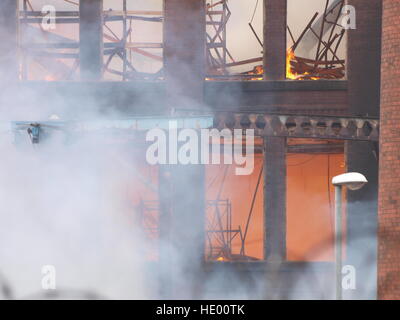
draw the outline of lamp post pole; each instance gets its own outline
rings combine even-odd
[[[342,233],[342,187],[345,186],[350,190],[358,190],[362,188],[368,181],[365,176],[360,173],[354,172],[347,173],[336,176],[332,179],[332,183],[335,187],[335,268],[335,282],[336,300],[342,300]]]
[[[335,280],[336,286],[335,284],[336,294],[336,300],[342,300],[342,186],[338,185],[335,188]]]

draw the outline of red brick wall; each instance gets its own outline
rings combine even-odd
[[[348,0],[348,4],[355,7],[357,19],[356,22],[356,29],[349,29],[347,32],[348,42],[347,49],[347,73],[348,83],[350,112],[359,115],[366,115],[375,117],[379,115],[379,106],[380,92],[379,88],[380,82],[380,66],[379,62],[381,59],[381,30],[382,0]]]
[[[348,292],[348,299],[376,299],[376,282],[377,272],[375,263],[377,252],[377,236],[375,231],[377,227],[378,195],[378,161],[374,154],[376,146],[369,142],[349,141],[346,144],[346,163],[348,172],[359,172],[365,175],[370,183],[360,190],[347,192],[347,254],[346,263],[354,266],[357,271],[357,289]],[[348,0],[348,4],[353,5],[356,11],[356,29],[347,31],[348,38],[347,47],[347,65],[349,113],[354,115],[367,116],[379,116],[380,94],[381,33],[382,29],[381,21],[382,15],[382,0]],[[360,241],[360,239],[368,239],[368,241]]]
[[[381,127],[380,160],[379,215],[379,223],[378,272],[378,299],[400,299],[400,30],[399,26],[400,6],[400,0],[383,0],[382,68],[381,99]]]

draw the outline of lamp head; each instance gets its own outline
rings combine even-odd
[[[332,179],[332,184],[336,186],[345,186],[351,190],[358,190],[362,188],[368,182],[365,176],[359,173],[355,172],[349,172],[351,173],[347,173],[336,176]]]

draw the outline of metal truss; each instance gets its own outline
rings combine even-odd
[[[207,64],[208,68],[207,73],[213,75],[218,75],[227,74],[227,58],[229,57],[230,61],[234,63],[234,59],[227,48],[226,26],[231,15],[231,11],[230,11],[226,0],[223,0],[211,5],[207,5],[206,17],[207,33],[206,31],[207,43]]]
[[[240,253],[244,252],[243,248],[245,244],[244,244],[242,231],[239,225],[237,229],[233,229],[232,224],[232,203],[228,200],[208,200],[206,208],[207,212],[206,217],[206,259],[209,260],[226,261],[237,260],[239,255],[234,255],[232,251],[232,241],[236,238],[240,241],[242,248],[241,246]]]
[[[138,54],[155,61],[162,62],[163,56],[151,52],[152,49],[163,49],[163,43],[145,42],[134,42],[133,37],[132,21],[143,21],[157,23],[162,23],[164,19],[162,11],[153,11],[147,10],[133,11],[127,10],[127,0],[123,0],[123,11],[112,10],[104,11],[103,15],[104,31],[104,72],[119,76],[124,80],[159,80],[163,78],[163,67],[156,73],[139,72],[133,65],[134,61],[132,53]],[[20,13],[19,23],[29,26],[31,32],[52,41],[44,43],[25,42],[20,44],[23,54],[23,65],[22,80],[27,78],[27,57],[31,57],[46,69],[49,65],[46,61],[51,61],[58,66],[57,68],[65,71],[60,78],[71,80],[79,67],[79,41],[59,36],[43,29],[41,25],[45,14],[33,7],[30,0],[23,0],[23,9]],[[233,63],[234,59],[227,48],[226,39],[226,25],[231,14],[226,0],[207,5],[206,16],[207,34],[207,60],[209,73],[217,75],[226,74],[227,58]],[[79,24],[79,11],[56,11],[55,24]],[[117,36],[109,22],[121,22],[123,32],[122,37]],[[117,70],[111,66],[111,61],[115,58],[122,60],[122,70]],[[68,67],[56,59],[73,60],[72,66]],[[38,32],[33,32],[36,30],[30,24],[37,25]],[[78,3],[70,2],[77,6]]]
[[[205,249],[206,259],[210,261],[214,260],[221,261],[243,260],[244,246],[243,235],[240,226],[235,230],[232,226],[232,206],[230,200],[208,200],[206,203],[206,231],[205,229],[206,238]],[[137,216],[147,238],[153,242],[152,250],[156,250],[156,244],[159,233],[159,201],[143,201],[142,199],[137,207]],[[232,251],[232,241],[236,238],[241,245],[240,253],[235,255]]]

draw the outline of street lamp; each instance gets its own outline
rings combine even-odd
[[[351,172],[352,173],[347,173],[336,176],[332,179],[332,183],[335,187],[335,251],[336,273],[336,300],[342,300],[342,187],[344,186],[351,190],[358,190],[362,188],[368,182],[365,176],[359,173]]]

